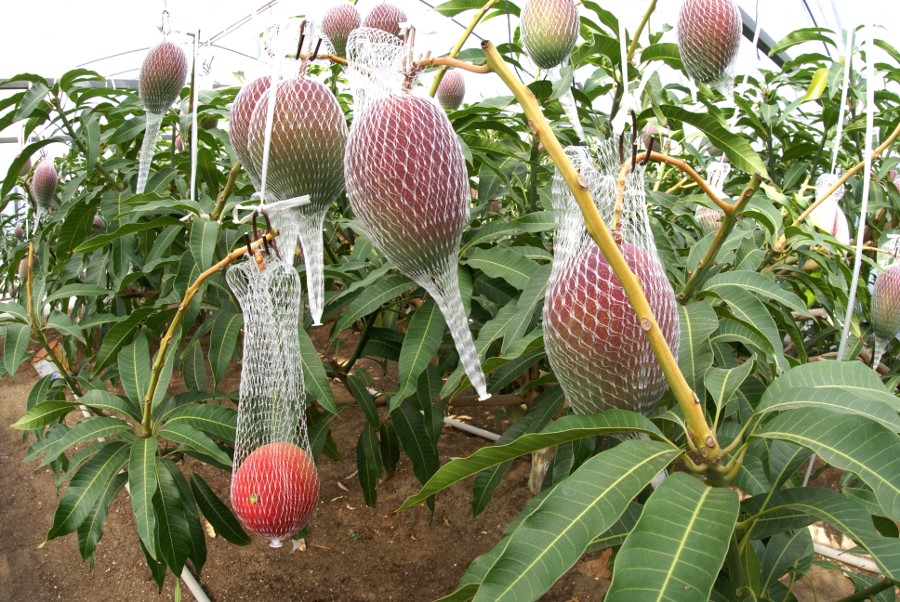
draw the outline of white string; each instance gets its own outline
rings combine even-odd
[[[198,122],[197,118],[198,108],[198,71],[197,67],[198,55],[198,41],[200,37],[200,30],[198,29],[193,39],[192,50],[193,48],[191,97],[192,107],[191,140],[191,163],[190,186],[190,199],[192,202],[196,201],[196,185],[198,154]]]
[[[232,216],[234,224],[241,224],[245,223],[251,219],[253,211],[270,211],[295,207],[310,204],[310,195],[303,195],[298,197],[270,203],[239,204],[234,207],[232,211]],[[250,211],[243,219],[238,217],[238,211]]]
[[[864,153],[864,169],[861,206],[857,226],[854,267],[847,306],[837,358],[838,361],[843,361],[846,356],[850,325],[854,310],[860,270],[862,261],[862,250],[863,246],[872,168],[872,140],[874,128],[874,71],[873,24],[865,27],[866,69],[866,136]]]
[[[852,60],[853,40],[854,31],[850,28],[847,32],[844,55],[845,59],[841,100],[832,160],[831,173],[835,173],[843,130],[849,84],[850,69]]]

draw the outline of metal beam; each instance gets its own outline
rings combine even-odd
[[[762,52],[779,67],[783,67],[785,63],[789,61],[790,57],[784,53],[778,53],[769,57],[769,54],[775,46],[776,42],[765,30],[761,30],[756,46]],[[757,25],[756,20],[747,13],[743,8],[739,7],[742,20],[744,37],[752,42],[756,33]]]

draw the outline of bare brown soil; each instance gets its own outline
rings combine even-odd
[[[352,407],[333,422],[334,437],[343,458],[338,462],[320,459],[320,501],[304,551],[273,550],[259,537],[248,547],[237,547],[219,538],[207,539],[208,559],[201,576],[202,587],[215,602],[243,600],[306,601],[432,600],[453,591],[469,563],[479,554],[490,549],[530,495],[526,485],[530,465],[524,460],[516,462],[485,513],[473,518],[470,510],[471,482],[464,482],[438,496],[435,517],[422,505],[397,514],[392,511],[420,488],[405,457],[394,475],[380,484],[377,508],[365,506],[356,476],[355,446],[364,418]],[[21,462],[27,446],[20,433],[7,427],[24,413],[25,399],[37,378],[30,365],[24,364],[14,378],[0,381],[0,601],[87,600],[174,600],[175,582],[171,576],[159,597],[140,550],[129,500],[124,493],[113,503],[97,552],[94,571],[81,561],[75,537],[69,536],[43,543],[51,524],[58,496],[50,470]],[[600,600],[608,585],[605,559],[596,555],[583,559],[544,599],[553,601],[574,600],[585,602]],[[440,440],[441,462],[473,452],[489,442],[449,429]],[[183,464],[184,470],[196,470],[227,501],[230,475],[187,459]],[[473,417],[479,425],[497,430],[493,411],[479,410]],[[183,587],[183,600],[194,599]]]

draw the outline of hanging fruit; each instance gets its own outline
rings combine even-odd
[[[348,195],[355,214],[362,223],[374,245],[396,266],[434,297],[447,320],[465,369],[481,398],[487,398],[486,386],[464,312],[458,286],[458,253],[462,230],[467,221],[470,190],[465,161],[458,139],[445,113],[430,99],[401,93],[371,100],[356,120],[348,138],[345,165]]]
[[[58,175],[52,160],[45,158],[40,162],[35,170],[31,185],[31,191],[35,201],[40,207],[44,208],[48,207],[56,191],[58,183]]]
[[[684,0],[680,12],[677,31],[678,43],[682,61],[689,76],[699,82],[716,85],[725,84],[730,78],[730,70],[738,54],[742,33],[742,21],[739,9],[734,0]]]
[[[346,44],[351,32],[361,26],[361,17],[356,7],[348,2],[343,3],[329,8],[322,19],[321,26],[322,33],[329,39],[336,55],[342,57],[346,56]]]
[[[461,105],[465,95],[465,80],[461,72],[455,69],[451,69],[446,72],[439,85],[436,95],[437,99],[443,108],[449,110],[457,110]]]
[[[143,62],[139,73],[138,82],[139,95],[148,113],[163,114],[178,97],[186,82],[188,69],[187,59],[183,51],[179,46],[167,41],[165,41],[150,49]]]
[[[551,69],[562,63],[570,54],[577,40],[579,29],[579,18],[577,8],[573,0],[529,0],[521,14],[521,24],[522,40],[530,57],[541,69]]]

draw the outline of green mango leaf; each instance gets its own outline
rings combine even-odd
[[[298,331],[301,355],[301,360],[304,376],[304,383],[307,395],[318,402],[325,410],[334,415],[339,413],[324,365],[318,353],[307,332],[301,326]]]
[[[713,367],[709,368],[704,377],[704,383],[719,411],[723,408],[751,373],[755,365],[754,356],[735,368],[727,369]]]
[[[67,299],[71,297],[83,297],[87,298],[102,297],[108,296],[111,292],[106,288],[92,284],[82,283],[75,283],[61,287],[60,289],[48,296],[47,300],[48,304],[61,299]]]
[[[781,578],[789,572],[803,575],[813,562],[813,544],[811,534],[808,529],[800,529],[792,533],[781,533],[773,535],[766,547],[766,551],[761,560],[761,591],[765,592]]]
[[[229,507],[223,502],[219,498],[202,478],[194,472],[190,478],[190,485],[195,499],[199,508],[216,533],[231,543],[237,545],[244,546],[251,544],[251,539]]]
[[[423,417],[416,404],[405,402],[389,413],[397,435],[407,455],[412,462],[414,475],[421,484],[429,480],[439,467],[439,460],[436,447],[429,435]]]
[[[81,420],[61,437],[42,449],[44,457],[40,465],[45,466],[58,458],[61,453],[73,446],[83,442],[101,439],[132,432],[132,428],[120,419],[101,416],[92,416]]]
[[[149,343],[143,332],[138,332],[132,343],[123,347],[117,357],[119,375],[122,381],[122,386],[129,400],[138,406],[142,406],[150,385],[151,373]]]
[[[163,216],[150,221],[126,223],[115,230],[111,232],[94,236],[85,241],[74,249],[72,253],[87,253],[94,250],[102,248],[116,240],[125,236],[148,230],[152,230],[159,229],[166,226],[182,225],[177,218],[167,216]]]
[[[210,337],[209,363],[214,380],[217,384],[221,382],[225,375],[226,370],[234,355],[240,331],[243,324],[243,318],[241,313],[229,311],[221,311],[214,317]]]
[[[659,105],[659,110],[668,119],[689,123],[703,132],[713,144],[722,150],[728,157],[734,167],[750,175],[758,172],[765,180],[769,178],[765,165],[762,159],[752,148],[747,140],[741,136],[731,132],[711,115],[687,110],[681,107],[670,105]]]
[[[207,391],[206,359],[199,340],[195,340],[185,349],[182,365],[184,381],[189,390],[200,391]]]
[[[393,274],[380,279],[367,288],[351,302],[345,314],[338,319],[333,328],[333,332],[340,332],[358,320],[376,311],[389,301],[393,300],[414,289],[416,285],[405,276],[398,274]]]
[[[380,451],[380,445],[375,427],[368,423],[363,428],[358,441],[356,450],[357,468],[365,502],[370,507],[375,507],[377,499],[377,484],[384,471]]]
[[[804,28],[793,31],[773,46],[769,53],[769,57],[779,54],[796,45],[808,42],[821,42],[835,47],[835,43],[832,38],[833,32],[827,29],[814,27],[815,28]]]
[[[6,326],[4,345],[4,367],[9,375],[14,375],[27,353],[27,347],[30,340],[31,331],[31,327],[26,324],[13,323]]]
[[[109,507],[112,502],[118,495],[127,482],[127,474],[120,473],[107,482],[107,487],[102,491],[95,504],[85,519],[77,529],[78,546],[83,560],[90,560],[90,564],[93,569],[93,557],[96,547],[102,536],[102,526],[106,519]]]
[[[17,303],[9,302],[0,303],[0,322],[9,321],[7,317],[1,315],[3,314],[7,314],[16,321],[20,322],[23,324],[28,324],[29,322],[27,311],[23,306]]]
[[[501,349],[501,354],[508,356],[513,344],[518,341],[527,334],[532,323],[534,314],[538,307],[543,303],[551,269],[550,263],[541,266],[535,272],[523,290],[521,295],[516,303],[516,314],[506,331]]]
[[[863,416],[837,413],[817,408],[802,408],[781,414],[764,423],[754,435],[759,438],[785,440],[811,449],[830,465],[857,474],[873,491],[887,516],[895,520],[900,520],[900,448],[900,435]]]
[[[390,409],[396,408],[398,404],[415,392],[419,377],[429,363],[436,355],[446,329],[446,323],[443,316],[435,301],[428,299],[415,313],[411,319],[401,348],[399,370],[400,389],[391,399]]]
[[[665,479],[647,501],[640,519],[626,539],[617,556],[611,585],[605,599],[610,602],[652,600],[707,600],[729,547],[739,508],[739,499],[736,491],[730,489],[709,487],[695,477],[682,473],[674,473]]]
[[[134,402],[108,392],[102,389],[93,389],[88,391],[78,400],[80,404],[99,410],[119,414],[123,416],[130,417],[138,423],[142,422],[142,404]]]
[[[92,376],[97,376],[107,367],[117,360],[119,352],[132,338],[135,330],[142,321],[157,311],[155,308],[146,307],[135,310],[123,320],[113,325],[107,333],[95,357],[95,362],[92,372]]]
[[[77,404],[65,401],[44,401],[31,408],[18,420],[10,426],[15,429],[22,430],[31,430],[40,428],[58,420],[72,411],[77,410]]]
[[[375,402],[362,379],[354,373],[347,377],[347,386],[363,413],[366,417],[368,422],[373,428],[377,429],[381,422]]]
[[[494,445],[505,445],[528,433],[538,432],[544,429],[554,416],[562,407],[564,400],[564,394],[558,385],[543,392],[535,399],[534,408],[504,431]],[[491,499],[493,493],[512,464],[512,459],[480,472],[476,475],[473,487],[472,500],[472,512],[475,517],[484,510]]]
[[[900,573],[900,540],[882,536],[875,530],[870,512],[860,502],[832,490],[817,488],[792,488],[776,492],[769,498],[767,493],[743,501],[741,511],[754,520],[752,535],[753,539],[762,539],[784,531],[798,529],[818,520],[825,522],[854,540],[890,578],[896,580]]]
[[[232,465],[232,458],[226,453],[208,436],[198,429],[182,421],[170,421],[159,430],[159,436],[170,440],[189,450],[191,450],[209,457],[228,467]]]
[[[757,412],[770,412],[803,407],[818,407],[838,412],[860,414],[877,421],[896,432],[900,430],[900,422],[897,415],[900,410],[900,400],[886,390],[879,377],[868,367],[859,362],[820,361],[796,366],[774,381],[765,392],[757,408]]]
[[[517,289],[524,289],[540,266],[534,261],[529,259],[510,249],[502,247],[493,247],[489,249],[474,249],[463,262],[473,268],[479,269],[491,278],[501,278]]]
[[[574,415],[561,418],[539,433],[524,435],[506,445],[497,445],[480,449],[466,458],[454,459],[443,466],[425,485],[420,492],[406,499],[397,511],[403,510],[421,502],[438,492],[460,481],[481,471],[528,453],[551,446],[594,436],[628,432],[643,434],[665,440],[664,436],[653,423],[639,414],[630,411],[614,409],[591,415]]]
[[[156,546],[156,519],[152,501],[158,487],[156,460],[158,446],[156,437],[139,438],[132,446],[129,457],[128,470],[128,479],[131,503],[140,540],[150,556],[157,559]]]
[[[712,349],[708,341],[709,337],[718,327],[718,319],[714,310],[708,301],[698,301],[689,304],[678,306],[681,336],[678,352],[678,360],[679,366],[688,383],[694,391],[701,391],[700,387],[707,370],[711,367],[713,360]]]
[[[715,292],[722,298],[727,298],[732,290],[742,289],[781,304],[793,311],[805,316],[809,316],[809,310],[801,299],[796,294],[781,287],[772,279],[757,272],[741,270],[721,272],[709,278],[703,286],[704,290]]]
[[[212,403],[206,404],[191,404],[180,407],[160,417],[158,421],[168,426],[181,424],[189,426],[230,443],[234,442],[236,434],[236,422],[237,412],[233,408]]]
[[[219,235],[219,226],[218,222],[209,220],[195,219],[192,223],[190,237],[190,249],[196,263],[200,270],[204,271],[212,267],[215,254],[215,250]]]
[[[616,522],[631,501],[679,452],[668,443],[642,440],[629,440],[586,461],[582,466],[550,492],[543,500],[512,532],[504,549],[485,575],[474,601],[536,600],[551,587],[556,580],[575,564],[593,540]]]
[[[157,522],[157,551],[159,556],[176,576],[180,574],[191,551],[191,534],[190,527],[184,513],[184,507],[180,489],[172,475],[166,467],[162,458],[157,458],[157,471],[158,487],[152,499],[154,512]]]
[[[99,499],[109,487],[109,481],[113,479],[128,459],[130,444],[117,440],[105,442],[99,445],[99,451],[79,468],[72,478],[67,489],[61,498],[55,513],[52,526],[47,536],[48,540],[74,532],[84,522]]]

